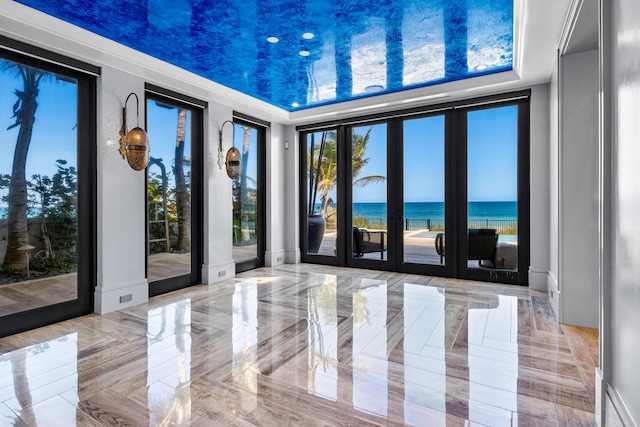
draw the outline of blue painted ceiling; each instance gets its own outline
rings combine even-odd
[[[18,0],[18,2],[68,22],[286,110],[292,111],[384,93],[388,93],[510,70],[513,63],[513,0],[197,0]]]

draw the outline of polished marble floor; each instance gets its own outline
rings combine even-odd
[[[598,331],[557,324],[545,295],[526,288],[404,274],[300,264],[254,270],[215,285],[199,286],[154,298],[149,303],[102,316],[90,315],[0,339],[0,425],[119,426],[239,426],[368,425],[473,426],[594,426],[594,368],[597,364]]]

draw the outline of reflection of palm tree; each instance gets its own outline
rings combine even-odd
[[[336,135],[335,131],[324,132],[321,144],[317,151],[313,153],[314,161],[320,162],[317,168],[317,175],[315,178],[315,189],[320,192],[321,209],[321,213],[325,212],[328,196],[335,188],[338,179],[337,164],[337,150]],[[370,175],[358,178],[364,168],[368,163],[370,158],[366,157],[366,150],[370,140],[370,135],[372,128],[370,127],[365,134],[359,134],[354,130],[352,136],[352,158],[351,162],[352,180],[352,185],[356,187],[363,187],[369,184],[386,181],[386,177],[382,175]],[[309,165],[314,165],[311,161]]]
[[[178,115],[177,132],[175,152],[175,168],[174,173],[176,185],[176,203],[178,226],[178,239],[176,249],[180,251],[190,251],[191,247],[191,218],[190,203],[187,184],[184,171],[184,156],[186,129],[187,109],[178,109]]]
[[[38,105],[36,100],[39,93],[39,85],[43,80],[52,78],[53,74],[34,68],[5,60],[0,62],[0,71],[6,71],[22,79],[23,91],[16,90],[15,94],[18,99],[13,108],[13,116],[16,122],[6,129],[19,128],[14,154],[11,177],[9,185],[9,201],[8,205],[7,234],[8,238],[6,254],[3,263],[3,268],[18,269],[26,269],[26,261],[24,255],[19,252],[18,248],[28,243],[27,204],[27,183],[25,174],[26,162],[35,120],[35,115]]]

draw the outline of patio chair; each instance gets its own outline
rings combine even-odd
[[[366,253],[371,253],[380,252],[380,259],[384,260],[384,253],[387,249],[386,235],[386,231],[382,230],[372,230],[360,229],[357,227],[353,227],[353,252],[355,257],[362,257]]]
[[[483,260],[490,261],[496,268],[495,257],[497,247],[498,235],[495,229],[468,229],[468,251],[467,260],[478,260],[480,267]],[[435,245],[436,251],[440,257],[440,263],[442,266],[445,253],[445,233],[437,233],[435,241]]]

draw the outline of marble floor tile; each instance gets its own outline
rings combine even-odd
[[[427,426],[594,426],[594,371],[598,361],[598,330],[559,325],[546,295],[523,287],[360,269],[300,264],[253,270],[212,286],[200,285],[152,298],[149,302],[114,313],[86,316],[0,339],[0,425],[29,426],[53,425],[76,426],[120,425],[145,426],[314,426],[318,425]]]

